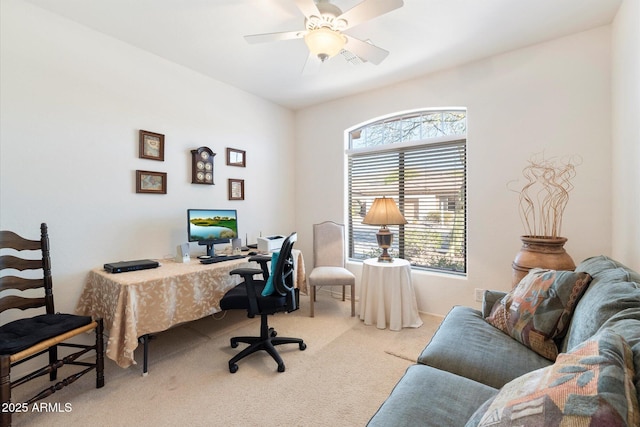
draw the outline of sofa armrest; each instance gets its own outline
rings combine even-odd
[[[482,314],[483,318],[487,318],[490,314],[493,307],[495,303],[506,295],[507,293],[503,291],[491,290],[485,290],[483,295],[482,310]]]

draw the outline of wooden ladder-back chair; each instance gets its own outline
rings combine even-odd
[[[65,365],[76,365],[84,368],[38,393],[22,404],[29,406],[33,403],[50,395],[75,381],[86,373],[94,369],[96,373],[96,388],[104,387],[104,364],[103,325],[101,319],[93,320],[87,316],[56,313],[53,300],[50,253],[47,226],[44,222],[41,226],[41,240],[28,240],[10,231],[0,231],[0,314],[11,309],[27,310],[44,307],[47,313],[19,319],[0,326],[0,396],[3,410],[0,414],[1,427],[10,426],[12,413],[3,409],[17,406],[11,399],[11,393],[13,388],[44,375],[49,374],[50,381],[56,381],[58,369]],[[11,371],[15,366],[48,352],[49,364],[16,379],[11,379]],[[65,342],[70,338],[91,330],[95,330],[95,344],[91,345],[74,344]],[[73,353],[58,360],[58,347],[74,348]],[[78,361],[78,357],[95,350],[95,361]],[[33,295],[39,289],[43,290],[43,294]],[[36,251],[40,251],[39,258],[34,259]]]

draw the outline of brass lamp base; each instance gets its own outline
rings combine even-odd
[[[379,246],[382,250],[382,254],[378,258],[378,262],[393,262],[393,258],[389,255],[388,250],[391,247],[393,239],[393,235],[390,231],[386,226],[382,226],[376,234],[377,242]]]

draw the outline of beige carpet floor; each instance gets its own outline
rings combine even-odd
[[[95,390],[95,376],[91,373],[41,402],[59,403],[59,411],[45,413],[31,412],[14,415],[13,426],[317,426],[364,426],[406,370],[413,363],[439,325],[441,318],[423,314],[424,326],[415,329],[407,328],[400,331],[380,330],[373,326],[367,326],[357,317],[350,317],[350,305],[321,292],[318,297],[315,318],[309,318],[306,296],[301,309],[293,313],[271,316],[269,324],[277,330],[279,335],[303,338],[307,344],[306,351],[300,351],[297,345],[278,346],[286,366],[285,373],[278,373],[276,363],[263,351],[240,361],[238,373],[229,374],[227,360],[245,346],[230,348],[229,337],[239,335],[258,335],[259,319],[248,319],[245,312],[234,311],[189,323],[159,334],[151,341],[149,375],[141,377],[142,353],[140,346],[136,352],[137,365],[124,370],[107,358],[105,369],[106,386]],[[13,390],[14,403],[25,397],[34,387],[28,384]],[[37,387],[46,387],[48,380],[45,376]]]

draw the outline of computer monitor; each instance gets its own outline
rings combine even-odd
[[[187,216],[188,242],[194,242],[207,247],[207,255],[214,256],[214,245],[221,243],[229,243],[230,240],[238,237],[237,210],[211,209],[188,209]]]

